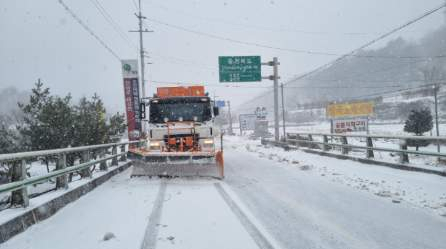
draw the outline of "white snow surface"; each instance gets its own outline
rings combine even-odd
[[[446,182],[444,177],[422,173],[399,170],[386,167],[364,164],[357,162],[320,156],[299,151],[286,152],[278,148],[264,148],[259,141],[253,141],[243,137],[226,137],[225,162],[226,176],[225,181],[243,201],[250,210],[284,248],[328,248],[332,249],[359,248],[383,248],[396,249],[443,248],[446,243],[446,220],[444,203],[446,203]]]
[[[259,141],[251,140],[241,137],[230,137],[226,138],[233,148],[239,151],[254,153],[257,157],[281,163],[284,167],[288,167],[303,171],[309,174],[320,176],[334,183],[343,185],[388,199],[390,201],[402,201],[419,208],[425,209],[440,215],[446,215],[446,177],[423,173],[412,172],[375,165],[365,164],[354,161],[344,160],[316,155],[300,151],[285,151],[281,148],[260,145]]]
[[[159,181],[155,180],[150,181],[142,178],[130,178],[131,169],[128,169],[79,199],[65,207],[53,216],[46,220],[31,227],[26,231],[12,238],[0,246],[3,249],[81,249],[108,248],[106,249],[139,248],[153,203],[156,197]],[[103,238],[108,233],[112,233],[115,237],[104,242]]]
[[[162,249],[185,248],[203,249],[214,248],[252,249],[258,248],[256,244],[224,201],[213,185],[208,182],[192,181],[182,181],[169,182],[166,192],[166,197],[162,214],[157,244],[157,248]]]
[[[13,208],[8,208],[0,211],[0,224],[2,224],[21,214],[41,205],[62,195],[68,191],[83,185],[107,173],[107,171],[102,171],[97,168],[93,173],[91,178],[86,178],[82,179],[78,176],[73,178],[73,181],[68,184],[68,189],[60,189],[55,191],[51,191],[42,195],[38,196],[34,198],[30,198],[29,202],[29,206],[25,208],[21,207]],[[47,190],[55,187],[55,183],[44,182],[33,186],[28,187],[28,193],[37,193],[43,190]],[[47,174],[46,169],[42,170],[41,168],[46,166],[36,163],[34,168],[39,168],[39,170],[35,170],[31,175],[32,176]],[[109,170],[111,170],[121,166],[124,164],[128,163],[128,161],[124,162],[119,162],[118,166],[109,166]]]
[[[260,146],[260,141],[238,136],[227,136],[225,140],[225,158],[226,178],[221,184],[257,228],[277,248],[365,248],[413,249],[424,248],[444,248],[446,241],[446,178],[435,175],[401,170],[320,156],[299,151],[285,151],[280,148]],[[214,183],[219,181],[204,179],[163,179],[139,177],[130,179],[131,168],[61,210],[54,216],[34,226],[0,246],[7,249],[98,248],[140,248],[161,182],[166,180],[167,186],[160,218],[156,243],[158,248],[257,248],[255,242],[215,188]],[[109,240],[103,241],[105,234]]]
[[[107,248],[113,249],[124,248],[128,249],[141,248],[141,246],[162,180],[167,184],[159,223],[155,224],[158,233],[156,237],[156,248],[184,248],[205,249],[209,248],[222,249],[230,248],[251,249],[259,248],[257,244],[217,190],[214,184],[219,183],[243,211],[245,215],[255,225],[262,235],[274,245],[278,245],[254,217],[240,202],[225,183],[214,179],[189,178],[185,179],[163,179],[143,177],[130,178],[131,169],[129,169],[67,206],[48,219],[31,227],[23,233],[16,236],[0,246],[6,249],[56,249],[60,248],[73,249]]]

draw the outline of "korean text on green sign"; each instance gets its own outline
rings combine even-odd
[[[250,82],[261,81],[261,60],[260,56],[219,56],[219,76],[220,82]]]

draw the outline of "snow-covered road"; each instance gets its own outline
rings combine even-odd
[[[249,141],[239,137],[227,137],[226,142],[225,158],[226,178],[224,182],[206,179],[168,179],[130,178],[130,170],[125,171],[60,211],[52,217],[30,228],[23,233],[0,245],[1,249],[33,249],[148,248],[167,248],[171,249],[200,248],[319,248],[390,248],[395,249],[446,248],[446,218],[442,215],[446,208],[446,178],[434,175],[397,170],[385,167],[365,165],[356,162],[318,156],[298,151],[285,152],[280,149],[260,146],[258,141]],[[110,240],[103,240],[107,234]]]
[[[359,188],[348,182],[333,181],[336,179],[350,175],[358,176],[367,185],[377,179],[394,180],[416,188],[426,187],[434,192],[446,193],[446,178],[419,173],[398,170],[377,166],[361,165],[356,162],[323,157],[295,151],[281,153],[278,149],[253,148],[257,142],[240,141],[239,139],[229,139],[225,153],[226,181],[273,236],[286,248],[387,248],[391,249],[430,248],[446,248],[446,218],[426,208],[419,207],[407,201],[381,197],[372,192]],[[293,155],[298,161],[291,162],[287,156]],[[390,189],[389,194],[395,194]]]
[[[69,204],[53,216],[46,220],[31,227],[23,233],[16,236],[4,243],[0,244],[0,248],[11,249],[82,249],[105,248],[110,249],[139,248],[150,213],[159,188],[159,181],[145,181],[141,179],[130,179],[130,170],[126,170],[73,203]],[[102,240],[107,233],[111,233],[116,237],[107,241]]]
[[[52,217],[32,227],[1,245],[1,249],[94,249],[98,248],[117,249],[155,249],[177,249],[189,248],[200,249],[224,249],[228,248],[235,249],[279,249],[274,240],[246,208],[225,183],[214,179],[162,179],[143,177],[130,178],[130,169],[129,169],[61,210]]]

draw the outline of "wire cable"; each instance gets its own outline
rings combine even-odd
[[[417,17],[391,30],[370,41],[359,47],[349,52],[334,60],[316,68],[308,72],[303,74],[287,83],[286,84],[300,80],[301,80],[329,66],[333,65],[364,49],[372,45],[381,40],[386,38],[395,33],[413,24],[442,9],[446,6],[446,2],[438,7],[428,11]]]
[[[248,46],[261,47],[261,48],[272,49],[281,51],[297,53],[313,55],[332,56],[341,56],[341,58],[349,57],[368,58],[393,59],[406,59],[429,58],[442,58],[446,57],[446,55],[424,56],[402,56],[368,55],[355,55],[355,53],[362,49],[371,45],[381,39],[384,39],[388,35],[383,35],[376,39],[368,43],[353,51],[346,54],[342,54],[336,53],[306,50],[290,48],[286,48],[264,44],[253,42],[248,41],[244,41],[226,37],[199,31],[194,30],[177,25],[169,23],[152,18],[145,18],[154,23],[165,26],[171,28],[198,35],[210,38]]]
[[[58,1],[71,16],[92,36],[110,53],[116,58],[116,59],[121,60],[119,56],[103,41],[100,37],[93,32],[91,28],[90,28],[73,12],[62,0],[58,0]]]
[[[313,86],[284,86],[284,88],[290,89],[294,88],[295,89],[353,89],[372,89],[393,88],[400,88],[408,86],[406,85],[398,85],[376,86],[339,86],[323,85],[317,86],[311,85]],[[237,88],[248,89],[265,89],[272,88],[269,86],[253,86],[239,85],[235,85],[231,83],[227,84],[223,83],[215,84],[204,84],[200,83],[200,85],[211,87]],[[151,82],[161,85],[171,84],[174,85],[195,85],[198,83],[193,83],[173,81],[166,81],[154,80]],[[446,79],[441,79],[436,82],[446,82]],[[419,81],[413,81],[418,83]]]
[[[128,36],[119,25],[107,11],[103,6],[98,0],[90,0],[90,1],[100,13],[117,34],[133,49],[133,48],[137,48],[136,44],[135,44],[130,40]]]
[[[188,17],[190,17],[208,22],[219,23],[232,26],[248,28],[249,29],[266,31],[281,32],[297,33],[309,35],[336,35],[355,36],[359,36],[376,35],[377,33],[352,32],[344,32],[336,33],[338,32],[320,31],[311,31],[299,29],[288,27],[284,28],[272,27],[268,27],[237,22],[233,22],[221,19],[208,17],[198,16],[194,14],[188,13],[182,10],[151,2],[149,2],[150,5],[159,9],[163,10],[167,12],[174,12],[182,15]]]

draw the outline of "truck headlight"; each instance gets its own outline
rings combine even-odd
[[[203,144],[208,145],[212,145],[214,143],[213,139],[205,139],[204,141],[203,139]]]
[[[149,144],[149,149],[152,150],[160,150],[161,148],[161,143],[158,141],[150,141]]]
[[[153,142],[150,142],[150,147],[159,147],[160,146],[160,142],[155,141],[151,141]]]

